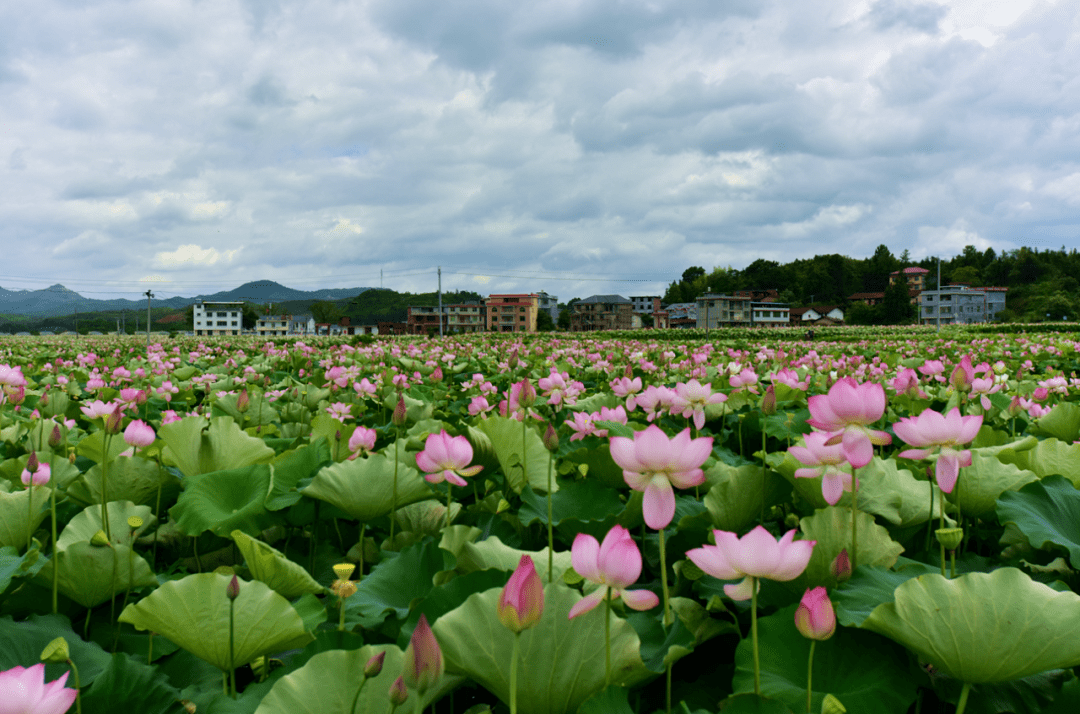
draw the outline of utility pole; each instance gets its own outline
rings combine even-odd
[[[147,350],[149,347],[151,324],[151,298],[155,295],[148,289],[145,294],[147,297],[147,320],[146,343]]]
[[[439,330],[440,338],[444,337],[443,328],[443,312],[442,305],[441,282],[441,265],[438,268],[438,308]]]
[[[380,269],[380,289],[383,289],[383,269]]]
[[[941,319],[942,301],[941,286],[940,257],[939,255],[937,262],[937,286],[936,331],[940,332]]]
[[[78,313],[77,304],[75,307],[75,327],[76,337],[78,334]]]

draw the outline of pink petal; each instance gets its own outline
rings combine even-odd
[[[634,445],[634,440],[624,437],[612,437],[610,440],[609,449],[612,458],[618,466],[626,471],[639,472],[645,470],[639,462],[636,457]]]
[[[844,485],[842,476],[838,473],[825,474],[822,483],[822,493],[824,498],[829,505],[835,505],[842,497],[844,490]]]
[[[716,546],[707,545],[687,551],[686,555],[694,564],[704,572],[718,579],[727,580],[739,577],[742,573],[731,565],[720,548]]]
[[[844,453],[848,461],[856,468],[861,468],[869,464],[873,457],[873,446],[868,436],[860,430],[849,429],[844,432],[842,439]]]
[[[574,570],[585,579],[595,583],[602,583],[602,578],[598,565],[600,545],[594,537],[580,532],[576,537],[572,546],[571,560]]]
[[[649,527],[658,530],[665,528],[670,524],[675,512],[675,498],[673,490],[667,479],[654,477],[644,491],[643,510],[644,520]]]
[[[751,599],[753,595],[753,590],[757,585],[756,579],[749,575],[737,584],[724,584],[724,593],[731,599],[737,601],[742,601]]]
[[[650,591],[641,589],[639,590],[624,590],[620,594],[626,605],[632,609],[639,611],[647,610],[656,607],[660,601],[657,595]]]
[[[600,547],[598,558],[598,567],[603,577],[603,581],[615,589],[622,589],[637,581],[641,573],[642,565],[640,551],[627,530],[623,526],[616,525],[609,531]]]
[[[568,615],[568,619],[573,619],[592,610],[600,604],[606,596],[608,589],[606,586],[602,586],[573,605]]]
[[[958,455],[953,450],[943,450],[938,459],[935,466],[935,476],[939,486],[944,493],[951,493],[955,486],[959,473],[959,464]]]

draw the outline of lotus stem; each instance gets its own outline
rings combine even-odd
[[[362,675],[361,683],[358,689],[351,706],[349,710],[349,714],[355,714],[360,695],[366,683],[367,679],[367,675]]]
[[[364,560],[364,542],[366,523],[361,523],[359,535],[359,560],[357,574],[357,581],[363,580]]]
[[[968,682],[964,682],[961,692],[956,711],[956,714],[963,714],[966,707],[967,699],[972,685]]]
[[[107,469],[109,453],[109,447],[111,439],[111,434],[106,433],[104,440],[104,451],[102,461],[102,482],[101,486],[102,508],[101,515],[103,527],[106,534],[106,538],[111,541],[111,531],[108,518],[107,503],[108,503],[107,492]]]
[[[852,470],[852,496],[851,507],[852,529],[852,549],[850,555],[851,567],[853,573],[857,565],[857,514],[858,510],[857,505],[858,491],[857,470],[853,465]]]
[[[605,597],[605,688],[611,685],[611,662],[610,639],[611,596],[611,591],[609,587]]]
[[[945,547],[943,542],[939,542],[940,548],[940,555],[941,573],[943,577],[946,577]],[[940,498],[940,528],[945,529],[944,504],[944,492],[942,492]]]
[[[549,551],[548,564],[548,580],[550,585],[553,581],[553,514],[552,491],[553,454],[549,451],[549,458],[547,480],[547,515],[548,547]]]
[[[82,711],[81,706],[81,683],[78,669],[73,660],[68,658],[67,663],[71,668],[75,684],[76,696],[76,708],[77,714],[81,714]]]
[[[33,483],[31,479],[31,483],[27,486],[28,498],[28,511],[27,534],[26,552],[29,553],[32,545],[32,541],[33,529],[32,525],[33,517],[33,492],[34,488]]]
[[[527,467],[527,452],[526,431],[527,427],[526,423],[526,419],[528,415],[528,410],[527,408],[523,410],[522,419],[522,466],[523,486],[529,483]]]
[[[56,489],[55,486],[51,489],[50,499],[52,542],[52,608],[53,614],[57,614],[58,610],[58,562],[56,504]]]
[[[520,632],[515,632],[510,672],[510,695],[509,700],[510,714],[517,714],[517,685],[518,663],[520,656]]]
[[[665,537],[663,527],[659,531],[659,547],[661,574],[663,601],[664,608],[663,623],[665,628],[669,627],[672,623],[671,613],[669,599],[669,593],[666,569]]]
[[[193,536],[193,555],[196,562],[196,572],[202,572],[201,561],[198,553],[197,544],[198,536]]]
[[[392,494],[392,507],[390,515],[390,534],[391,548],[394,537],[396,517],[398,489],[398,472],[399,460],[398,456],[399,452],[400,430],[399,428],[395,442],[395,447],[394,470]]]
[[[147,664],[150,664],[152,662],[153,644],[153,640],[154,632],[150,630],[149,637],[149,642],[147,660]]]
[[[764,522],[764,511],[766,496],[767,462],[767,435],[764,424],[765,415],[762,413],[762,471],[761,494],[761,501],[759,522],[762,526]]]
[[[810,644],[810,649],[808,659],[807,679],[806,710],[807,714],[812,714],[812,674],[813,660],[816,643],[816,640],[811,639]]]
[[[230,693],[232,698],[236,700],[236,686],[234,656],[234,621],[235,599],[230,597],[229,641],[229,661]]]
[[[321,501],[315,499],[314,512],[314,519],[312,525],[309,554],[309,572],[314,573],[316,568],[314,568],[317,543],[317,535]]]
[[[760,681],[760,670],[759,647],[757,614],[758,584],[756,578],[749,578],[752,592],[751,615],[751,625],[754,677],[755,694],[760,696],[761,692]]]
[[[450,513],[451,505],[451,496],[452,486],[447,480],[447,497],[446,526],[448,529],[450,525],[451,511]]]

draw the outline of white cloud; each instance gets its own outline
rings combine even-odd
[[[159,267],[194,267],[215,265],[220,261],[226,263],[232,262],[239,249],[220,251],[214,248],[206,248],[193,244],[181,245],[177,250],[169,252],[158,252],[154,257],[154,264]]]

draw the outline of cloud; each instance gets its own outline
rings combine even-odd
[[[169,252],[158,252],[154,257],[154,264],[159,267],[184,267],[207,266],[215,265],[220,261],[226,263],[232,262],[239,249],[220,251],[214,248],[206,248],[193,244],[181,245],[177,250]]]

